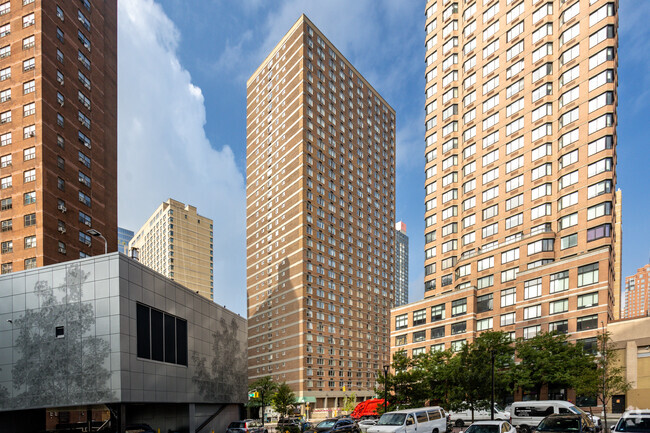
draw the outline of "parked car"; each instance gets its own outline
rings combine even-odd
[[[624,412],[618,422],[610,429],[614,432],[639,433],[650,433],[650,410],[633,410]]]
[[[561,400],[545,400],[543,401],[525,401],[512,403],[511,422],[521,433],[530,433],[531,429],[535,427],[547,416],[553,414],[571,414],[584,415],[590,418],[597,430],[599,430],[601,425],[600,418],[592,415],[588,414],[570,402]]]
[[[277,429],[294,427],[299,429],[300,432],[304,432],[312,427],[312,424],[299,417],[293,417],[285,418],[281,417],[277,424]]]
[[[230,423],[225,433],[268,433],[268,430],[262,424],[260,420],[256,420],[246,419],[248,420],[235,421]]]
[[[596,427],[589,417],[582,413],[580,414],[552,414],[544,418],[538,425],[535,430],[541,433],[593,433],[596,431]]]
[[[388,412],[383,414],[375,425],[368,428],[367,433],[416,433],[441,433],[447,431],[447,417],[445,411],[438,405],[433,407],[429,407],[410,409]]]
[[[470,424],[472,421],[472,413],[470,409],[460,411],[449,411],[451,422],[457,427],[462,427],[466,424]],[[494,416],[496,420],[510,421],[510,413],[505,411],[495,403],[495,412]],[[474,410],[474,421],[491,420],[491,410]]]
[[[360,428],[352,418],[329,418],[317,424],[305,432],[310,433],[326,433],[330,432],[343,433],[361,433]]]
[[[487,421],[476,421],[469,426],[465,431],[465,433],[516,433],[516,429],[508,421],[502,420],[489,420]]]
[[[369,427],[377,424],[378,420],[379,419],[364,419],[357,422],[357,423],[362,433],[367,433],[367,431]]]

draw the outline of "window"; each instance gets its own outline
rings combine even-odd
[[[0,4],[0,15],[4,15],[10,12],[10,3],[8,0],[7,2]]]
[[[25,161],[30,160],[35,158],[35,147],[31,147],[23,150],[24,159]]]
[[[87,195],[80,191],[79,192],[79,201],[83,203],[87,206],[90,207],[91,205],[91,198]]]
[[[578,317],[576,324],[576,331],[583,331],[587,330],[596,329],[598,325],[598,315],[592,315],[590,316]]]
[[[516,314],[514,312],[510,313],[504,314],[500,316],[500,320],[501,326],[506,326],[514,324],[516,321]]]
[[[31,169],[24,172],[24,183],[32,182],[36,180],[36,174],[35,169]]]
[[[24,247],[25,249],[34,248],[36,247],[36,236],[28,236],[24,238]]]
[[[150,359],[158,361],[183,365],[187,365],[188,355],[187,321],[152,308],[138,303],[136,309],[137,345],[137,355],[139,358]]]
[[[27,205],[36,203],[36,195],[35,191],[31,191],[31,192],[24,193],[24,205]]]
[[[568,333],[568,320],[562,320],[558,321],[549,323],[549,332],[555,332],[559,334],[564,334]]]
[[[579,181],[579,177],[578,170],[575,171],[567,174],[559,178],[558,185],[558,186],[560,190],[569,186],[575,184]]]
[[[451,335],[455,335],[465,333],[466,331],[466,323],[464,320],[463,322],[453,323],[451,326]]]
[[[524,298],[525,300],[541,296],[542,285],[541,278],[536,278],[536,279],[525,281],[524,286]]]
[[[587,240],[588,242],[607,237],[611,237],[611,224],[604,224],[587,230]]]
[[[0,37],[3,37],[9,35],[11,32],[10,25],[8,22],[7,24],[0,26]]]
[[[36,259],[35,257],[31,257],[24,260],[24,268],[25,270],[32,269],[36,268]]]
[[[402,315],[396,316],[395,321],[395,329],[397,330],[404,329],[408,327],[408,314],[404,314]]]
[[[561,238],[561,248],[562,250],[573,247],[577,246],[577,234],[570,234],[572,235],[565,236]]]
[[[589,58],[589,70],[596,68],[607,61],[610,61],[614,59],[614,47],[607,47],[602,50]]]
[[[36,133],[35,125],[30,125],[23,128],[23,135],[24,139],[29,139],[27,138],[35,137]]]
[[[578,191],[562,196],[558,201],[558,211],[565,209],[578,203]]]
[[[553,251],[554,243],[554,239],[542,239],[528,244],[528,256],[530,256],[540,252],[548,252]]]
[[[595,141],[588,143],[588,155],[590,156],[600,152],[607,149],[611,149],[613,146],[613,136],[609,135],[600,138]]]
[[[525,327],[523,331],[523,336],[524,340],[528,340],[533,338],[539,334],[541,333],[541,325],[535,325],[537,326]]]
[[[3,81],[10,78],[11,76],[11,69],[12,68],[8,67],[1,70],[0,71],[0,81]],[[0,56],[2,52],[0,49]]]
[[[34,213],[30,213],[32,214],[28,214],[24,215],[24,227],[36,226],[36,214]]]
[[[26,72],[35,69],[35,60],[36,59],[32,58],[23,61],[23,71]]]
[[[0,202],[0,211],[2,211],[12,209],[12,198],[7,198],[5,199],[1,199]],[[4,190],[4,180],[2,184]]]
[[[492,275],[487,275],[489,276],[482,277],[477,279],[477,287],[478,289],[482,289],[493,286],[494,282],[494,276]]]
[[[593,284],[598,282],[598,270],[599,264],[595,262],[594,264],[586,265],[578,268],[578,287],[582,287],[588,285]]]
[[[26,117],[35,114],[35,103],[31,103],[24,105],[23,109],[24,113],[24,117]]]
[[[508,211],[516,208],[522,205],[523,205],[523,194],[519,194],[519,195],[512,197],[511,198],[506,200],[506,211]]]
[[[614,32],[615,30],[613,25],[607,25],[591,35],[590,34],[589,41],[589,48],[592,48],[609,38],[614,38]]]
[[[452,341],[451,343],[451,347],[452,351],[457,352],[461,351],[464,346],[465,346],[466,342],[465,338],[461,340]],[[498,3],[495,5],[498,6]]]
[[[588,187],[588,198],[590,199],[598,196],[604,194],[611,193],[612,189],[612,180],[604,180]]]
[[[441,338],[445,336],[445,327],[443,326],[439,326],[441,327],[432,328],[431,331],[430,338],[432,339]]]
[[[11,116],[11,110],[0,113],[0,124],[3,124],[11,122],[12,117]]]
[[[598,305],[598,292],[594,292],[592,293],[586,294],[578,296],[578,303],[577,308],[580,309],[589,308]]]
[[[441,304],[431,307],[431,322],[435,322],[437,321],[444,320],[445,318],[445,304]]]
[[[9,253],[13,252],[13,241],[5,241],[0,244],[1,248],[0,251],[2,254]]]
[[[1,223],[1,231],[3,232],[12,231],[12,220],[10,219],[6,219],[8,220],[2,220]]]
[[[0,168],[4,168],[9,167],[12,165],[12,156],[11,154],[7,154],[0,157]]]
[[[492,310],[493,308],[493,295],[491,294],[485,294],[487,295],[478,296],[477,299],[477,313],[481,313]]]
[[[23,17],[23,28],[30,26],[35,24],[35,17],[34,12]]]
[[[454,317],[465,314],[467,311],[467,300],[468,299],[465,298],[461,299],[452,301],[452,317]]]
[[[81,163],[88,168],[92,167],[91,166],[91,162],[90,158],[80,151],[78,153],[78,158]]]
[[[416,326],[421,325],[426,323],[426,311],[427,310],[423,309],[422,310],[414,311],[413,314],[413,326]]]
[[[524,308],[524,320],[528,320],[535,319],[541,317],[541,304],[537,304],[539,305],[536,305]]]
[[[11,49],[10,45],[6,45],[8,46],[1,47],[0,50],[0,58],[5,58],[11,55]],[[10,76],[10,71],[9,74]],[[9,69],[8,67],[7,69]]]
[[[405,335],[395,336],[395,345],[398,346],[406,345],[407,343],[407,336]]]
[[[10,176],[2,177],[0,180],[1,183],[0,186],[1,189],[7,189],[12,187],[12,179],[11,174]]]

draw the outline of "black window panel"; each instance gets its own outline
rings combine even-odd
[[[151,357],[150,344],[150,325],[149,308],[141,304],[137,304],[136,312],[137,334],[137,357],[149,359]]]
[[[152,342],[151,347],[152,354],[151,359],[159,361],[164,361],[164,336],[163,317],[163,313],[159,311],[155,310],[151,310],[151,338]]]
[[[493,298],[492,294],[489,294],[477,297],[477,313],[480,313],[492,310],[493,308]]]
[[[176,352],[176,360],[177,364],[188,366],[187,342],[188,344],[187,335],[187,322],[184,320],[176,318],[176,335],[177,339]]]
[[[455,323],[451,325],[451,331],[452,335],[466,332],[466,322],[458,322],[460,323]]]
[[[165,362],[172,363],[176,363],[176,350],[175,343],[176,339],[175,324],[175,317],[165,314],[164,318],[165,336],[165,348],[164,352],[165,356]]]
[[[443,326],[439,326],[441,327],[432,328],[431,331],[431,339],[441,338],[445,336],[445,327]]]

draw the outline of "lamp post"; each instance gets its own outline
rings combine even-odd
[[[105,238],[98,230],[94,229],[88,229],[86,233],[94,237],[98,237],[104,241],[104,254],[107,254],[107,241]]]
[[[495,394],[495,351],[496,350],[492,349],[490,350],[491,354],[491,420],[494,420],[494,416]]]
[[[387,387],[388,383],[387,382],[387,378],[390,367],[390,365],[384,365],[383,367],[385,384],[384,382],[384,413],[388,412],[387,411]]]

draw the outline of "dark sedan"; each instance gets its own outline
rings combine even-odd
[[[337,419],[333,418],[331,419],[327,419],[319,423],[315,426],[306,431],[306,433],[329,433],[327,432],[336,433],[361,433],[360,429],[354,420],[347,418]]]
[[[537,432],[552,433],[594,433],[596,429],[594,424],[589,417],[584,414],[553,414],[544,418],[539,424],[535,430]]]

